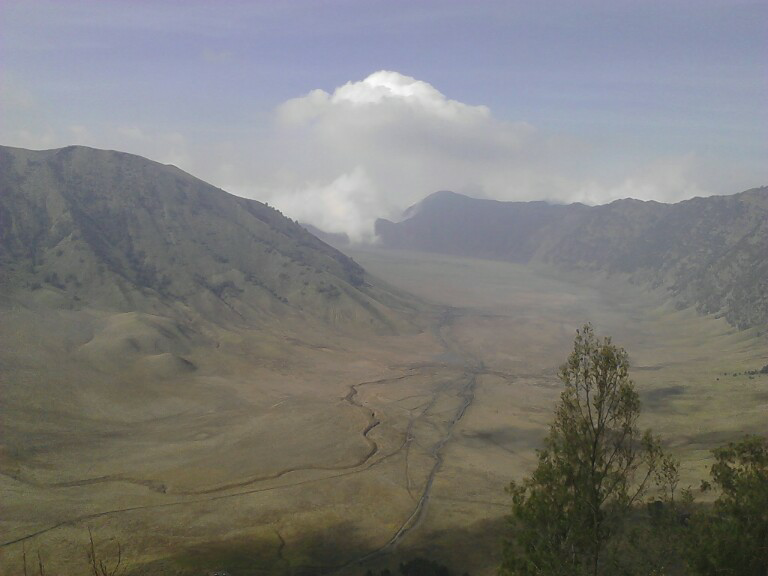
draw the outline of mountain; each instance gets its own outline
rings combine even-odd
[[[379,422],[356,396],[352,383],[373,380],[397,371],[389,366],[419,362],[440,350],[428,329],[430,308],[371,277],[358,264],[267,205],[228,194],[178,169],[129,154],[78,147],[39,151],[1,147],[0,158],[0,498],[4,503],[0,532],[1,573],[16,573],[31,538],[59,573],[80,573],[84,556],[79,541],[92,525],[99,543],[114,535],[131,549],[131,573],[178,573],[178,569],[139,569],[136,565],[174,556],[190,542],[247,541],[264,524],[249,513],[249,493],[258,482],[293,482],[329,472],[353,471],[375,455],[379,445],[367,435]],[[195,520],[209,501],[219,520],[202,528]],[[239,490],[243,497],[222,506],[213,503]],[[144,536],[162,532],[163,539]]]
[[[336,326],[363,326],[381,331],[395,331],[398,320],[389,305],[395,296],[374,284],[359,265],[274,209],[259,202],[233,196],[175,168],[129,154],[76,147],[45,151],[30,151],[4,147],[0,149],[0,292],[4,299],[17,299],[71,309],[91,307],[127,312],[169,312],[195,314],[209,322],[263,325],[277,318],[292,317],[323,322]]]
[[[335,247],[339,246],[344,247],[350,245],[351,241],[349,237],[346,233],[335,233],[322,230],[311,224],[302,222],[301,225],[309,232],[316,237],[322,240],[328,244]]]
[[[762,187],[729,196],[697,198],[673,204],[627,199],[600,206],[589,207],[582,204],[553,205],[542,202],[505,202],[477,199],[446,191],[435,193],[406,211],[402,222],[376,221],[376,232],[384,246],[526,263],[544,263],[564,267],[626,274],[631,281],[656,287],[665,287],[681,306],[695,306],[702,313],[723,315],[733,325],[742,328],[768,325],[768,188]]]
[[[177,169],[129,154],[78,147],[42,152],[0,147],[0,463],[5,466],[32,466],[33,454],[57,453],[60,439],[88,429],[84,422],[99,422],[98,431],[112,422],[132,422],[206,410],[221,403],[246,407],[260,385],[286,378],[301,381],[356,343],[375,342],[393,335],[418,334],[413,312],[420,305],[369,276],[357,263],[307,232],[303,227],[260,202],[233,196]],[[42,436],[38,425],[44,422],[48,432]]]

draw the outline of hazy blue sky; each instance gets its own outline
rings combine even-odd
[[[439,188],[504,199],[602,202],[625,196],[673,201],[697,195],[725,194],[768,183],[768,3],[708,0],[656,1],[307,1],[31,1],[1,0],[0,11],[0,144],[47,149],[76,143],[131,152],[176,165],[227,190],[273,203],[291,216],[330,228],[364,236],[374,216],[391,215]]]

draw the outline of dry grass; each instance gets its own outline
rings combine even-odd
[[[434,451],[450,432],[424,513],[394,551],[395,556],[426,550],[474,574],[494,574],[497,534],[508,504],[502,488],[511,480],[529,472],[559,392],[556,370],[567,354],[576,328],[587,320],[630,352],[635,380],[645,401],[645,423],[661,433],[684,462],[684,485],[703,478],[710,448],[722,441],[765,426],[768,376],[734,375],[768,363],[766,342],[753,334],[735,332],[722,321],[668,308],[659,294],[647,293],[616,280],[578,275],[567,277],[516,265],[445,257],[370,251],[352,254],[362,265],[394,285],[456,310],[442,332],[448,351],[430,330],[373,337],[325,332],[320,325],[276,324],[259,331],[202,327],[190,335],[164,317],[90,310],[41,315],[26,309],[4,310],[0,345],[3,365],[2,533],[0,555],[1,574],[19,574],[22,549],[40,551],[47,566],[68,574],[87,569],[87,526],[99,540],[118,539],[129,572],[194,574],[219,569],[241,570],[236,574],[285,572],[309,565],[336,566],[384,545],[411,514],[435,464]],[[449,423],[461,406],[467,363],[483,362],[470,408],[452,429]]]

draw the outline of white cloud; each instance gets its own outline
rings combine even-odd
[[[272,125],[239,126],[217,131],[196,130],[176,131],[121,118],[112,125],[93,125],[84,120],[68,123],[60,122],[20,89],[0,89],[4,121],[3,144],[39,149],[64,146],[75,143],[135,153],[163,163],[171,163],[233,193],[272,203],[288,216],[332,232],[345,232],[355,239],[370,239],[376,217],[397,218],[402,211],[434,191],[447,189],[476,196],[508,200],[601,203],[625,197],[675,202],[691,196],[735,192],[761,183],[748,180],[754,169],[739,172],[693,154],[654,158],[651,151],[638,159],[610,144],[584,143],[573,136],[549,133],[523,122],[510,122],[496,118],[486,106],[467,104],[447,97],[430,84],[392,71],[379,71],[358,82],[349,82],[330,92],[318,89],[280,104],[275,111]]]
[[[302,218],[313,224],[338,230],[343,220],[348,233],[359,237],[362,227],[370,228],[375,217],[392,215],[437,189],[449,189],[489,195],[515,190],[532,196],[547,188],[549,180],[533,173],[531,152],[540,147],[531,125],[500,122],[493,118],[487,107],[470,105],[449,99],[428,83],[391,71],[380,71],[359,82],[350,82],[338,88],[331,94],[321,90],[313,90],[303,97],[290,100],[278,107],[274,155],[279,169],[272,173],[270,200],[293,217],[295,192],[285,197],[278,191],[307,189],[302,204]],[[353,180],[357,193],[346,192],[343,197],[351,206],[338,222],[329,222],[327,199],[330,190],[338,190],[343,181],[347,187]],[[333,197],[337,203],[341,198],[334,192]],[[352,224],[352,213],[359,219]]]
[[[287,123],[297,123],[343,110],[347,114],[356,112],[390,115],[405,113],[409,110],[416,114],[452,120],[486,119],[490,117],[490,112],[486,106],[471,106],[454,100],[450,100],[428,83],[391,71],[379,71],[358,82],[349,82],[335,90],[332,95],[322,90],[314,90],[305,96],[287,101],[278,109],[281,120]]]
[[[711,195],[706,184],[708,171],[694,153],[681,156],[658,158],[651,162],[641,166],[615,183],[600,183],[594,179],[582,184],[568,201],[579,201],[588,204],[600,204],[623,198],[633,198],[641,200],[658,200],[666,202],[677,202],[691,197]]]
[[[307,187],[297,190],[280,193],[279,207],[287,214],[301,222],[311,223],[324,231],[346,233],[354,241],[373,241],[373,223],[379,206],[377,189],[362,167],[356,167],[352,172],[343,174],[328,184]]]
[[[348,103],[354,105],[364,106],[369,104],[380,105],[390,104],[396,106],[405,105],[422,113],[451,120],[478,118],[486,119],[490,114],[486,106],[470,106],[454,100],[450,100],[428,83],[391,71],[378,71],[360,82],[350,82],[336,89],[330,100],[332,104],[341,105]]]
[[[616,150],[602,150],[566,136],[543,133],[525,122],[513,123],[496,119],[487,107],[467,104],[450,99],[428,83],[391,71],[379,71],[358,82],[348,82],[330,93],[316,89],[302,97],[289,100],[277,108],[270,170],[258,192],[288,215],[330,231],[346,232],[356,239],[370,234],[375,217],[393,217],[431,192],[448,189],[477,196],[507,200],[602,203],[625,197],[671,201],[714,193],[703,176],[707,170],[693,154],[628,164],[617,176],[615,166],[601,166],[601,154],[615,157]]]

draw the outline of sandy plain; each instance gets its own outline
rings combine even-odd
[[[586,321],[629,351],[634,379],[644,401],[643,425],[651,427],[683,462],[683,485],[697,485],[706,475],[710,448],[748,432],[767,432],[768,377],[745,374],[768,363],[767,337],[756,330],[738,332],[721,320],[673,308],[663,295],[596,274],[562,273],[505,263],[369,249],[348,252],[371,273],[426,300],[418,330],[396,336],[338,335],[313,326],[286,326],[268,333],[250,330],[221,331],[197,342],[163,318],[145,314],[67,313],[42,319],[24,308],[5,312],[2,339],[6,391],[17,396],[4,399],[15,411],[4,415],[14,433],[4,439],[0,480],[0,564],[3,574],[21,574],[21,554],[41,555],[50,573],[84,574],[88,528],[93,532],[101,555],[114,560],[119,541],[129,574],[200,574],[223,569],[233,574],[360,574],[421,554],[449,563],[458,573],[495,574],[509,501],[503,487],[530,472],[560,391],[556,370],[568,354],[576,329]]]

